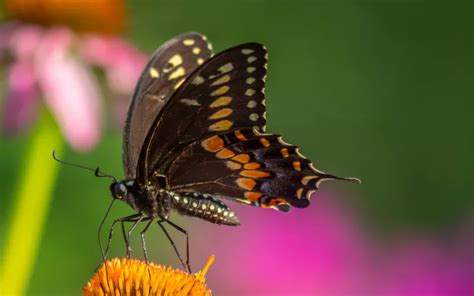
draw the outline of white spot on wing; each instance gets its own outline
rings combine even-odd
[[[218,69],[218,71],[222,73],[226,73],[231,71],[233,70],[233,66],[232,63],[229,63],[225,64]]]
[[[204,77],[197,75],[199,76],[197,76],[193,79],[192,84],[197,85],[198,85],[202,84],[205,80],[205,78],[202,78]]]
[[[247,107],[250,108],[255,108],[257,106],[257,102],[253,100],[251,100],[247,103]]]
[[[193,106],[199,106],[201,105],[198,101],[194,99],[190,99],[184,98],[185,99],[181,99],[180,102],[186,105]]]
[[[245,48],[241,50],[242,53],[246,55],[248,55],[254,52],[254,50],[252,49],[245,49]]]
[[[253,89],[247,89],[245,93],[245,95],[250,96],[254,95],[255,94],[255,90]]]
[[[257,121],[259,117],[260,116],[256,113],[253,113],[249,115],[249,119],[253,121]]]

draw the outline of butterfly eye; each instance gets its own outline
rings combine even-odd
[[[119,199],[123,199],[126,195],[127,193],[127,187],[121,182],[114,184],[114,192],[113,192],[115,197]]]

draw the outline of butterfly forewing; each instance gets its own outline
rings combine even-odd
[[[255,43],[248,43],[227,50],[215,56],[206,62],[187,78],[177,90],[154,123],[145,141],[138,167],[138,178],[140,182],[146,182],[153,173],[165,174],[171,161],[175,158],[186,145],[201,138],[217,133],[238,128],[253,128],[264,131],[265,125],[265,108],[264,83],[266,75],[267,54],[266,50],[262,45]]]
[[[242,130],[236,130],[212,136],[195,142],[186,147],[181,154],[172,162],[169,172],[170,187],[175,192],[202,192],[211,194],[215,196],[233,199],[251,205],[263,207],[271,207],[281,211],[289,211],[289,205],[302,208],[309,205],[311,195],[318,187],[322,181],[339,178],[324,173],[316,169],[309,160],[299,153],[297,147],[283,141],[280,136],[271,134],[263,134],[254,129],[246,129]]]
[[[125,174],[127,178],[134,178],[136,173],[136,169],[141,148],[146,136],[156,117],[179,86],[198,66],[202,64],[212,56],[212,48],[206,37],[198,33],[186,33],[169,41],[157,50],[153,55],[142,74],[138,83],[129,108],[123,138],[123,158]]]

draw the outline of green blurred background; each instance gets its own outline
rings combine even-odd
[[[268,131],[283,134],[288,141],[295,144],[323,170],[340,175],[361,177],[363,185],[341,186],[348,196],[341,196],[362,213],[367,230],[382,240],[394,233],[415,230],[446,237],[473,211],[473,139],[472,135],[474,82],[473,33],[473,1],[434,3],[430,1],[190,1],[150,1],[128,1],[131,25],[127,38],[149,53],[175,35],[188,31],[197,31],[206,34],[217,52],[248,40],[265,44],[269,50],[269,71],[267,86]],[[44,293],[53,287],[58,291],[77,291],[77,285],[86,282],[89,275],[83,271],[96,265],[101,261],[95,232],[110,200],[107,180],[97,179],[86,172],[67,167],[62,167],[29,291]],[[16,179],[28,140],[25,135],[16,139],[1,139],[0,172],[0,238],[4,235]],[[70,161],[101,168],[117,176],[122,176],[120,131],[110,130],[92,153],[82,154],[68,150],[62,157]],[[124,255],[118,230],[112,254]],[[116,207],[112,216],[117,217],[131,212],[124,204]],[[162,245],[152,239],[148,248],[160,250]],[[181,219],[179,224],[200,223],[193,219]],[[163,262],[176,264],[175,259]]]

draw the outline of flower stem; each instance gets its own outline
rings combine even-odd
[[[42,116],[35,130],[32,135],[23,160],[15,192],[14,199],[6,234],[6,239],[4,247],[3,263],[0,267],[0,285],[2,292],[8,295],[20,295],[25,294],[35,261],[50,203],[59,167],[51,157],[52,149],[62,149],[64,144],[58,128],[51,115],[46,112],[42,112]]]

